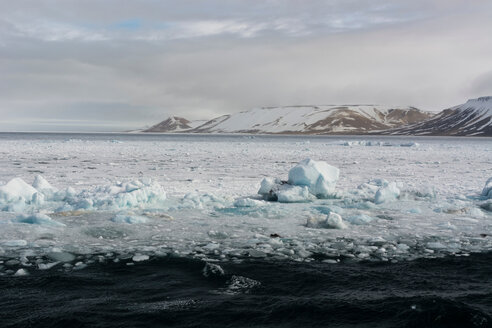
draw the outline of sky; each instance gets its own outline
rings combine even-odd
[[[123,131],[155,124],[171,115],[194,119],[209,119],[225,114],[266,106],[333,104],[376,104],[398,106],[414,106],[424,110],[437,111],[466,102],[469,98],[492,95],[492,0],[486,0],[208,0],[30,0],[0,0],[0,131]]]

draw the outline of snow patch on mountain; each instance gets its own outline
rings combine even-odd
[[[207,121],[199,120],[191,121],[181,117],[174,116],[170,116],[165,120],[141,132],[158,132],[162,133],[167,132],[185,132],[195,128],[201,125]]]
[[[361,133],[370,131],[383,130],[421,121],[432,116],[432,114],[424,112],[412,107],[393,107],[374,105],[321,105],[317,106],[294,106],[257,108],[247,111],[222,116],[208,122],[190,132],[225,133],[263,133],[328,134]]]

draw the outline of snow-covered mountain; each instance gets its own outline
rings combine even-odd
[[[294,106],[257,108],[251,110],[218,117],[194,128],[186,129],[187,123],[183,123],[173,131],[201,133],[255,133],[278,134],[282,133],[303,134],[353,134],[384,130],[422,121],[431,117],[431,113],[425,112],[412,107],[389,107],[374,105],[322,105],[318,106]],[[171,132],[170,125],[174,126],[174,122],[165,121],[148,130],[152,132]]]
[[[492,136],[492,97],[488,96],[469,100],[464,104],[453,107],[445,110],[433,117],[425,121],[407,126],[409,127],[400,128],[386,132],[390,134],[417,135],[445,135],[468,136]]]
[[[168,132],[166,133],[173,132],[185,132],[197,127],[197,126],[201,125],[207,121],[191,121],[181,117],[174,116],[170,116],[170,117],[163,121],[149,128],[144,130],[143,132],[163,132],[161,133]]]

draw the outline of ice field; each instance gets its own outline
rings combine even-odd
[[[270,136],[126,135],[0,134],[0,274],[23,275],[33,270],[51,269],[76,270],[96,262],[131,260],[128,264],[168,255],[197,258],[207,261],[241,261],[248,258],[261,258],[275,260],[320,261],[336,265],[339,261],[401,261],[424,257],[467,256],[472,252],[492,251],[492,182],[486,183],[492,176],[492,142],[491,138],[372,137],[338,136],[334,137]],[[305,159],[324,162],[316,173],[312,184],[290,170]]]

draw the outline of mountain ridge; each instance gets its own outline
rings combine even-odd
[[[444,110],[428,120],[392,130],[386,131],[383,134],[402,135],[443,135],[466,136],[492,136],[492,96],[487,96],[474,99],[469,99],[466,103],[449,108]]]
[[[387,135],[445,135],[468,136],[492,136],[492,96],[487,96],[468,100],[466,103],[452,107],[436,113],[421,110],[411,106],[351,105],[298,105],[275,107],[261,107],[236,113],[223,115],[207,121],[190,121],[181,117],[172,116],[142,132],[173,133],[215,133],[276,134],[298,134],[333,135],[356,134]]]
[[[422,111],[414,107],[394,107],[375,105],[296,105],[294,106],[270,107],[262,107],[237,113],[220,116],[206,122],[194,128],[186,128],[187,121],[177,127],[166,120],[145,131],[148,132],[178,132],[201,133],[228,133],[305,134],[332,134],[365,133],[372,131],[385,130],[410,123],[415,123],[432,116],[431,113]]]

